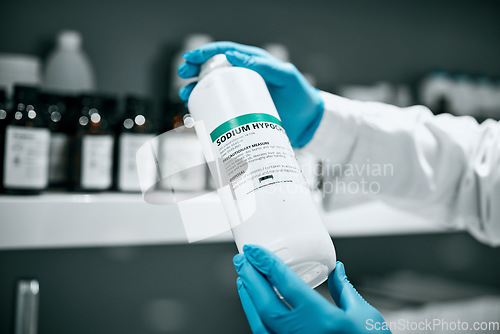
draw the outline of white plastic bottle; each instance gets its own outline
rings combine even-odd
[[[190,112],[196,122],[202,121],[205,132],[196,130],[203,145],[208,148],[210,154],[223,164],[221,170],[226,172],[231,188],[230,194],[222,193],[221,199],[233,231],[234,238],[240,252],[244,244],[255,244],[263,246],[272,251],[286,263],[310,286],[315,287],[325,281],[335,266],[336,256],[332,241],[298,165],[288,138],[281,125],[281,121],[263,78],[257,73],[248,69],[230,66],[224,55],[216,55],[206,62],[203,66],[198,83],[191,95],[188,104]],[[250,214],[244,212],[234,213],[234,208],[242,209],[249,200],[255,201],[254,209]]]
[[[81,47],[82,41],[81,35],[76,31],[72,31],[66,30],[59,33],[57,39],[57,45],[55,49],[49,56],[46,65],[44,76],[44,89],[71,94],[91,91],[95,89],[95,83],[94,74],[90,62]]]

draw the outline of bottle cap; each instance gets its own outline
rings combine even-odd
[[[270,43],[263,45],[263,48],[270,54],[277,59],[285,62],[289,62],[290,60],[290,54],[288,49],[284,44],[278,43]]]
[[[186,37],[184,41],[184,45],[183,49],[186,51],[190,51],[198,48],[213,41],[213,39],[210,35],[198,33],[194,34],[191,34]]]
[[[232,67],[232,66],[227,60],[226,56],[223,54],[217,54],[206,61],[201,67],[201,69],[199,77],[200,80],[215,69],[227,67]]]
[[[58,42],[58,46],[63,49],[70,50],[72,50],[79,49],[81,44],[82,40],[81,34],[79,32],[71,30],[64,30],[59,33],[57,38]]]

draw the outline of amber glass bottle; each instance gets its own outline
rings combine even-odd
[[[72,145],[72,160],[71,177],[72,189],[78,191],[101,191],[110,189],[112,184],[114,134],[108,122],[108,115],[106,113],[104,100],[101,96],[93,95],[86,95],[81,96],[76,117],[74,117],[75,127],[75,136]]]
[[[39,91],[36,87],[22,86],[17,85],[14,91],[14,101],[12,110],[8,116],[5,127],[4,140],[3,178],[2,181],[3,187],[6,192],[24,194],[37,193],[46,188],[48,184],[48,173],[50,138],[50,132],[47,127],[38,103]]]
[[[40,95],[41,108],[46,118],[48,127],[51,132],[49,163],[49,188],[67,188],[69,179],[68,176],[69,144],[70,128],[68,120],[68,115],[66,99],[63,95],[45,93]]]
[[[158,150],[158,158],[160,169],[168,170],[167,174],[173,173],[168,177],[163,177],[157,185],[159,190],[172,190],[182,192],[203,192],[210,184],[209,174],[205,158],[200,144],[193,128],[186,128],[183,124],[183,119],[188,111],[183,103],[174,103],[170,105],[169,112],[163,125],[168,134],[161,136],[159,141]]]
[[[149,100],[134,96],[127,96],[125,103],[125,113],[118,127],[116,163],[116,189],[120,191],[129,192],[141,192],[136,161],[136,153],[143,144],[154,138],[156,131],[156,127],[152,119],[151,104]]]

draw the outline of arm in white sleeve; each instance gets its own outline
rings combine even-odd
[[[354,101],[322,92],[325,108],[323,118],[313,138],[305,149],[322,159],[325,171],[340,170],[346,183],[340,184],[343,188],[351,186],[351,191],[366,191],[372,196],[388,203],[424,216],[430,216],[454,227],[465,228],[480,241],[493,245],[500,245],[500,123],[490,120],[479,124],[470,116],[457,117],[447,114],[435,116],[424,106],[401,108],[380,103]],[[325,192],[325,204],[327,208],[331,207],[339,186],[330,186],[331,192]],[[349,182],[358,182],[354,186]]]

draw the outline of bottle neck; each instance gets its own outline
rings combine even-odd
[[[219,54],[212,57],[205,62],[201,67],[199,78],[201,80],[209,74],[219,69],[224,68],[232,67],[232,66],[227,60],[226,56],[223,54]]]

